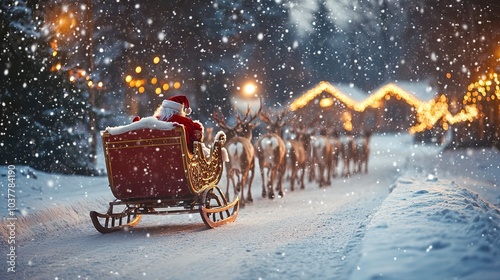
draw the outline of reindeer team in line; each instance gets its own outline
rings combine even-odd
[[[346,178],[358,173],[367,173],[368,169],[370,132],[366,132],[361,135],[341,135],[335,131],[324,129],[317,131],[310,126],[301,125],[292,119],[287,121],[285,117],[287,112],[283,111],[279,114],[273,114],[262,111],[262,99],[260,106],[256,114],[251,114],[250,106],[243,117],[237,112],[235,116],[237,123],[232,127],[227,124],[224,117],[218,112],[213,113],[213,118],[221,129],[225,132],[227,137],[226,148],[229,158],[225,167],[227,179],[226,195],[229,199],[230,183],[233,187],[234,194],[240,195],[242,208],[247,203],[253,203],[251,188],[255,172],[255,157],[258,160],[262,182],[262,197],[275,198],[275,189],[282,198],[284,196],[283,179],[289,180],[291,192],[295,190],[295,183],[303,190],[307,174],[309,182],[316,181],[319,187],[331,186],[331,178],[342,177]],[[265,126],[267,133],[259,137],[256,143],[252,143],[252,132],[259,124],[257,119],[258,117]],[[210,140],[210,133],[204,138]],[[282,130],[285,126],[289,127],[286,131]]]

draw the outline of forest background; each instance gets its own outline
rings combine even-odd
[[[233,108],[231,99],[239,95],[242,85],[250,81],[257,85],[268,106],[286,107],[295,98],[320,81],[354,84],[368,93],[384,83],[400,80],[414,81],[429,80],[451,99],[461,99],[469,84],[484,75],[498,70],[500,53],[500,4],[487,1],[436,0],[367,0],[227,1],[223,0],[173,1],[150,0],[146,1],[73,1],[57,0],[19,1],[1,0],[0,5],[0,31],[2,35],[0,61],[2,68],[0,96],[2,111],[0,122],[0,164],[25,164],[44,171],[96,175],[95,160],[96,131],[131,115],[149,115],[164,97],[179,93],[190,95],[195,117],[208,123],[214,107],[230,115]]]

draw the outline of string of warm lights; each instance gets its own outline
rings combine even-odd
[[[326,92],[330,94],[335,98],[339,100],[345,104],[345,105],[351,109],[354,109],[356,102],[352,99],[339,91],[333,86],[329,82],[321,81],[317,86],[313,88],[308,91],[303,95],[294,101],[290,106],[290,111],[295,111],[307,105],[310,101],[314,99],[323,92]],[[326,107],[331,106],[333,103],[330,104],[326,103],[328,101],[323,101],[324,103],[319,106]]]
[[[146,92],[148,86],[153,88],[156,95],[159,95],[167,91],[172,88],[174,89],[178,89],[182,86],[180,81],[166,81],[165,79],[159,78],[155,76],[149,79],[144,78],[144,72],[149,69],[146,67],[136,66],[134,75],[143,77],[139,78],[135,78],[132,74],[125,75],[125,81],[127,85],[131,88],[135,88],[140,95]],[[153,63],[154,65],[158,64],[162,61],[158,55],[153,58]]]
[[[486,101],[487,102],[496,100],[500,100],[500,83],[499,78],[497,73],[491,73],[487,76],[483,76],[479,81],[472,83],[468,86],[468,90],[464,97],[463,104],[466,105],[474,104]]]
[[[488,100],[500,99],[500,83],[496,74],[492,74],[489,80],[483,79],[469,86],[469,91],[464,98],[464,108],[456,114],[452,114],[448,108],[448,100],[444,94],[439,97],[428,102],[421,101],[412,94],[392,83],[384,86],[368,97],[364,100],[358,103],[343,93],[327,82],[323,81],[300,97],[293,102],[290,106],[290,111],[295,111],[306,106],[311,101],[324,92],[328,93],[334,98],[344,103],[346,107],[355,111],[362,112],[369,108],[379,108],[384,100],[390,100],[391,97],[404,101],[415,109],[417,124],[409,128],[409,132],[413,134],[433,128],[441,120],[443,129],[447,130],[450,124],[454,124],[466,121],[471,121],[479,116],[479,111],[477,107],[474,103],[478,100],[481,100],[481,96]],[[323,98],[319,104],[322,107],[328,107],[334,104],[332,98]],[[486,96],[493,86],[496,92],[490,96]]]

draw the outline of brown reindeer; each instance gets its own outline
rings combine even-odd
[[[309,166],[309,175],[308,179],[311,183],[315,178],[315,171],[313,167],[312,169],[313,164],[312,151],[312,143],[314,139],[312,131],[303,124],[296,124],[302,120],[298,121],[294,121],[292,125],[293,125],[293,130],[296,135],[296,139],[301,142],[304,149],[305,157],[305,167]],[[304,169],[304,173],[306,172]]]
[[[226,196],[229,200],[229,185],[231,181],[235,195],[241,194],[241,206],[244,207],[246,202],[250,203],[253,202],[251,187],[255,171],[255,150],[251,141],[252,135],[252,130],[259,124],[253,123],[253,122],[261,112],[262,104],[261,106],[256,114],[252,116],[250,114],[250,106],[242,119],[238,113],[236,114],[237,124],[233,127],[229,127],[223,117],[220,117],[218,112],[214,112],[213,117],[219,126],[226,134],[229,140],[227,141],[225,145],[229,158],[229,162],[226,163],[226,173],[227,179]],[[245,186],[247,186],[247,195],[246,200],[244,192]]]
[[[363,173],[361,172],[368,173],[368,162],[369,158],[370,150],[369,144],[371,136],[371,132],[367,131],[361,136],[356,138],[356,160],[355,164],[357,165],[356,172]]]
[[[336,178],[338,174],[338,168],[339,166],[342,148],[342,142],[340,141],[338,132],[334,131],[329,139],[330,140],[331,148],[331,155],[332,165],[331,170],[332,168],[332,174],[333,178]]]
[[[275,197],[273,185],[277,179],[276,188],[279,196],[283,197],[284,195],[282,184],[282,181],[286,166],[285,162],[286,146],[284,141],[281,136],[282,128],[284,124],[284,120],[285,110],[273,120],[268,114],[260,113],[261,120],[268,125],[267,129],[272,132],[264,135],[260,137],[256,145],[257,155],[259,161],[260,171],[262,179],[262,196],[265,197],[266,195],[271,199]],[[265,169],[267,169],[267,176],[265,176]]]
[[[286,167],[290,170],[291,176],[290,174],[291,191],[294,191],[295,181],[299,184],[301,189],[305,189],[304,179],[305,175],[306,163],[306,154],[304,146],[302,142],[298,140],[291,139],[286,141],[286,162],[287,160]]]
[[[309,158],[306,151],[309,151],[308,147],[310,146],[310,140],[296,124],[293,124],[292,133],[295,137],[293,139],[289,139],[285,141],[286,147],[286,168],[289,173],[291,185],[291,191],[294,191],[295,179],[299,185],[301,189],[305,189],[304,179],[305,177],[308,158]]]
[[[354,172],[351,172],[351,164],[352,162],[354,166],[354,160],[356,156],[356,149],[353,136],[351,135],[347,135],[343,137],[341,137],[342,147],[342,151],[341,155],[343,163],[343,168],[342,175],[343,177],[347,177],[351,176]]]
[[[329,140],[324,130],[322,130],[319,135],[314,138],[312,145],[312,150],[313,164],[310,168],[318,168],[317,181],[320,188],[327,185],[331,185],[331,168],[332,164],[331,155],[331,145]]]

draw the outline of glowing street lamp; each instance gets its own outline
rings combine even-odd
[[[242,90],[243,90],[243,94],[248,97],[253,96],[255,93],[257,89],[257,87],[254,83],[250,82],[246,84],[245,84]]]
[[[242,86],[236,88],[239,92],[235,94],[232,98],[232,102],[235,108],[239,111],[243,113],[249,110],[252,114],[258,111],[260,104],[260,100],[258,97],[258,89],[255,83],[251,82],[247,82]]]

